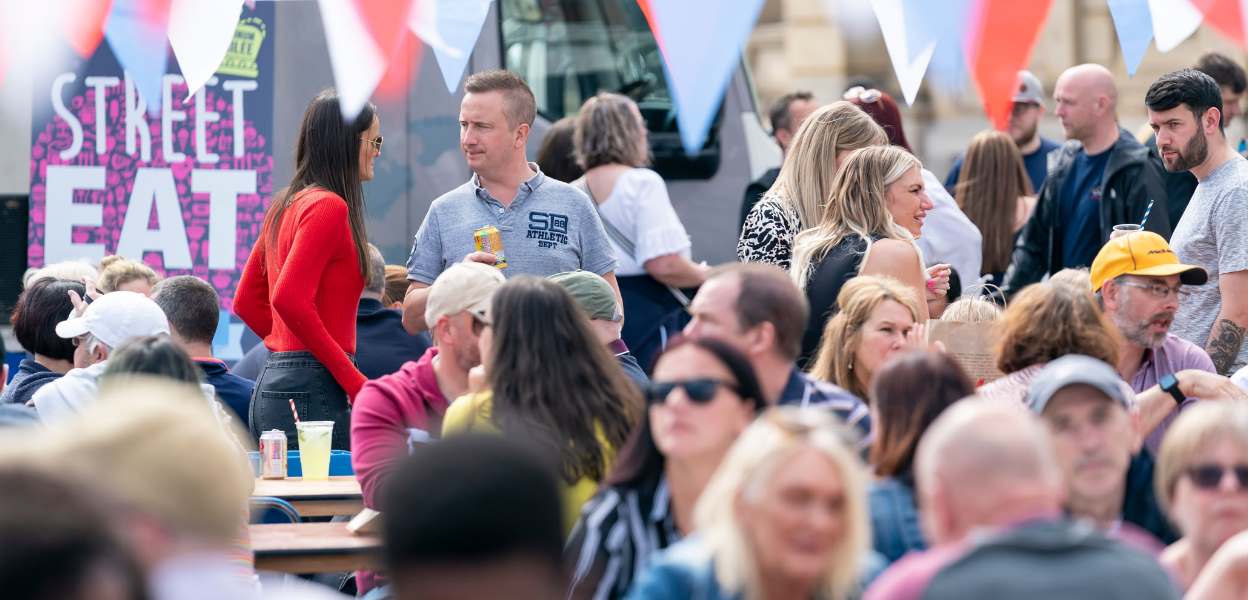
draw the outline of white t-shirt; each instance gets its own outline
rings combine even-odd
[[[663,179],[654,171],[643,168],[635,168],[623,173],[618,177],[610,195],[598,207],[603,218],[634,243],[635,253],[630,257],[611,236],[607,235],[618,262],[616,276],[633,276],[646,274],[643,266],[646,261],[665,255],[676,254],[690,258],[691,241],[672,205]]]

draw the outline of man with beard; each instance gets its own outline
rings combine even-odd
[[[1220,88],[1223,107],[1222,116],[1224,129],[1242,114],[1241,104],[1243,95],[1248,85],[1248,77],[1243,68],[1225,55],[1215,52],[1209,52],[1201,56],[1194,68],[1199,71],[1213,78]],[[1172,225],[1177,225],[1198,183],[1195,177],[1186,171],[1165,172],[1163,178],[1167,191],[1168,208]],[[1155,135],[1150,135],[1146,145],[1154,155],[1160,157]]]
[[[1143,224],[1143,228],[1168,237],[1170,230],[1164,186],[1161,180],[1162,168],[1143,146],[1118,125],[1116,112],[1117,92],[1112,74],[1101,65],[1084,64],[1067,69],[1059,78],[1055,87],[1056,116],[1060,119],[1068,140],[1058,153],[1051,156],[1053,165],[1039,194],[1033,214],[1022,231],[1004,280],[1003,290],[1007,296],[1064,268],[1077,268],[1089,266],[1100,247],[1107,241],[1114,225],[1128,223]]]
[[[1120,332],[1117,372],[1148,404],[1141,404],[1142,414],[1148,418],[1145,431],[1147,448],[1156,453],[1165,430],[1181,410],[1195,401],[1197,382],[1213,385],[1220,383],[1212,362],[1202,348],[1168,332],[1181,300],[1190,293],[1184,287],[1206,283],[1207,274],[1202,267],[1181,264],[1164,239],[1152,232],[1137,232],[1111,240],[1101,249],[1091,267],[1091,286],[1106,317]],[[1175,397],[1170,394],[1169,387],[1174,387]]]
[[[1234,151],[1226,141],[1223,129],[1221,90],[1214,78],[1193,69],[1184,69],[1163,76],[1151,85],[1145,97],[1150,125],[1156,134],[1158,148],[1167,171],[1190,171],[1200,182],[1172,237],[1173,249],[1182,261],[1203,267],[1209,274],[1209,283],[1195,288],[1191,298],[1179,307],[1174,323],[1175,334],[1205,348],[1219,373],[1229,375],[1248,363],[1248,348],[1243,344],[1248,322],[1248,161]]]
[[[1013,140],[1022,155],[1025,167],[1034,190],[1040,190],[1048,172],[1048,157],[1050,152],[1059,148],[1061,144],[1038,135],[1038,124],[1045,112],[1044,89],[1038,78],[1028,70],[1019,71],[1017,88],[1013,98],[1012,110],[1007,126],[1007,132]],[[944,183],[944,187],[952,193],[955,189],[963,162],[963,156],[955,160]]]

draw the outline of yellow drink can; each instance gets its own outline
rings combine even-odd
[[[501,233],[498,228],[492,225],[487,225],[474,231],[474,243],[477,251],[493,254],[497,258],[495,266],[500,269],[507,268],[508,265],[505,256],[501,237]]]

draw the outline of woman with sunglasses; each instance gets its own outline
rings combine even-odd
[[[1184,536],[1166,549],[1161,558],[1162,564],[1175,574],[1184,589],[1189,588],[1216,551],[1237,533],[1248,530],[1248,405],[1237,402],[1200,402],[1182,412],[1168,431],[1162,443],[1157,464],[1156,481],[1158,500]]]
[[[463,396],[452,402],[442,420],[443,436],[467,432],[490,432],[531,443],[548,453],[558,466],[564,489],[565,526],[570,529],[582,506],[595,492],[608,471],[616,451],[621,448],[637,420],[641,405],[638,390],[594,333],[585,314],[561,285],[542,278],[520,275],[509,280],[495,291],[488,314],[477,317],[478,343],[486,390]]]
[[[759,383],[748,359],[729,344],[712,338],[681,338],[671,344],[657,361],[647,393],[648,413],[631,435],[603,489],[585,506],[564,551],[574,569],[571,590],[572,598],[621,598],[653,555],[693,531],[693,507],[732,443],[766,406]]]
[[[304,113],[297,142],[295,171],[290,185],[276,194],[265,215],[263,227],[249,256],[234,298],[234,312],[260,337],[271,352],[256,383],[249,416],[252,436],[271,429],[285,430],[291,448],[296,448],[292,401],[305,421],[334,421],[333,448],[349,449],[349,404],[367,379],[355,365],[357,304],[369,269],[362,183],[371,180],[382,142],[376,108],[367,103],[350,123],[344,120],[337,95],[331,88],[314,97]]]
[[[697,502],[693,515],[697,533],[659,554],[630,591],[629,598],[639,600],[657,598],[740,599],[804,599],[840,600],[855,596],[879,569],[879,559],[871,552],[867,510],[866,473],[841,422],[829,412],[819,409],[783,407],[771,409],[748,427],[732,447]]]

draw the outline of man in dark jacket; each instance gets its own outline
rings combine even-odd
[[[1116,114],[1117,93],[1111,72],[1099,65],[1087,64],[1070,68],[1059,77],[1055,90],[1056,113],[1069,140],[1055,155],[1050,155],[1051,167],[1034,212],[1021,234],[1003,288],[1007,296],[1064,268],[1089,266],[1099,250],[1108,239],[1114,225],[1143,222],[1144,228],[1166,237],[1171,233],[1166,193],[1161,177],[1163,167],[1149,151],[1118,125]]]

